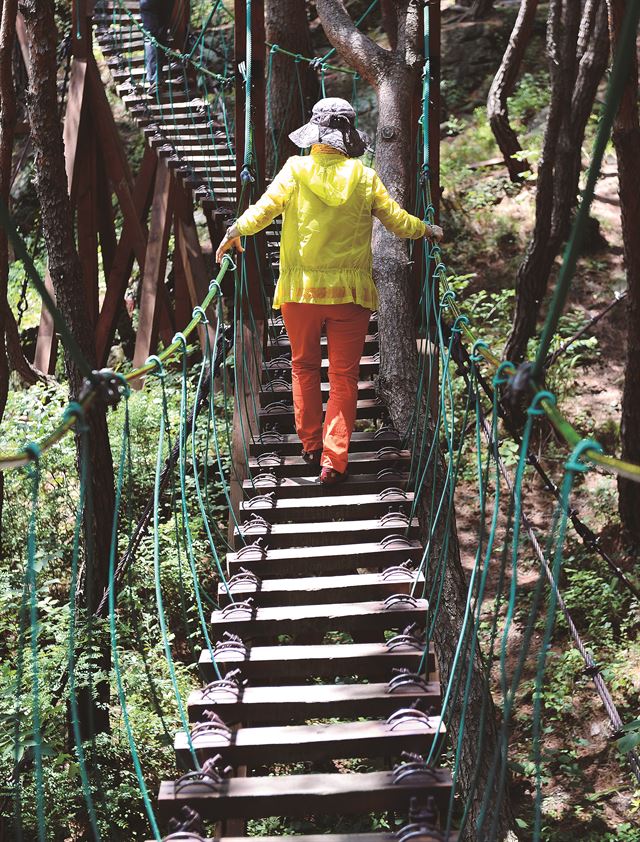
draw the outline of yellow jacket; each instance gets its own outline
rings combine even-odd
[[[377,217],[385,227],[399,237],[418,239],[425,235],[426,226],[420,219],[406,212],[392,199],[375,171],[356,159],[345,157],[342,153],[324,147],[313,149],[310,156],[290,157],[261,198],[241,215],[236,224],[240,235],[252,235],[267,227],[279,214],[283,215],[280,255],[280,273],[273,303],[275,309],[288,302],[325,304],[356,303],[371,310],[378,307],[378,296],[372,277],[371,237],[373,216]]]

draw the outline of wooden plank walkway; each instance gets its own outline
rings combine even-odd
[[[192,770],[160,785],[157,805],[163,831],[171,818],[194,817],[183,808],[197,811],[201,819],[216,823],[216,842],[240,842],[237,820],[274,816],[361,816],[390,812],[406,819],[412,803],[429,807],[434,822],[449,802],[452,782],[447,769],[431,768],[419,760],[445,731],[440,718],[441,695],[432,646],[426,650],[423,635],[429,613],[424,576],[418,572],[424,551],[413,510],[411,454],[384,421],[384,408],[376,397],[374,380],[379,370],[377,314],[373,314],[361,361],[358,388],[358,430],[351,439],[349,480],[337,488],[325,490],[300,456],[301,444],[294,430],[289,341],[279,314],[273,314],[268,325],[269,341],[261,368],[262,388],[257,396],[259,433],[249,444],[251,477],[243,485],[233,548],[225,556],[228,583],[219,583],[209,627],[213,647],[203,649],[197,666],[205,684],[192,690],[186,701],[190,730],[177,732],[174,745],[178,767]],[[124,102],[143,130],[147,143],[204,206],[235,207],[234,159],[222,127],[211,123],[206,102],[179,95],[150,100],[143,91],[143,39],[123,12],[111,13],[109,3],[95,19],[98,43],[106,56]],[[394,842],[399,837],[386,833],[350,833],[317,836],[263,837],[261,841],[336,842]],[[370,771],[326,771],[328,763],[349,758]],[[327,346],[322,340],[322,391],[325,403],[329,395]],[[294,774],[289,766],[302,763],[306,771]],[[215,199],[201,188],[215,185]],[[277,229],[269,243],[277,246]]]

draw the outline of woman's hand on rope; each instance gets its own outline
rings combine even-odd
[[[426,223],[425,237],[430,240],[433,239],[438,242],[442,241],[444,237],[444,233],[443,229],[439,226],[434,224]]]
[[[228,228],[224,236],[217,249],[215,258],[217,263],[221,264],[225,253],[232,248],[235,248],[237,252],[241,253],[245,251],[242,245],[240,235],[235,225],[235,224]]]

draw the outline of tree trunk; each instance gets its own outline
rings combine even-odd
[[[275,52],[269,56],[271,70],[267,102],[267,174],[273,176],[290,155],[297,154],[298,150],[287,137],[290,133],[307,121],[312,107],[318,97],[319,89],[317,74],[308,62],[295,60],[288,56]],[[307,18],[305,0],[267,0],[265,10],[266,41],[301,56],[313,56],[309,26]]]
[[[521,151],[519,140],[509,121],[508,108],[508,98],[513,92],[525,51],[530,39],[538,5],[538,0],[522,0],[517,18],[500,66],[494,78],[488,94],[487,109],[490,125],[498,145],[502,153],[512,181],[516,182],[522,180],[522,173],[530,169],[530,164],[525,160],[516,160],[515,155]]]
[[[63,144],[58,112],[56,85],[56,32],[53,0],[22,0],[21,9],[25,22],[30,54],[28,107],[32,141],[35,154],[36,188],[42,212],[43,231],[57,304],[87,361],[95,368],[94,324],[87,302],[81,267],[74,241],[72,210],[68,196]],[[93,550],[93,564],[85,565],[86,574],[79,587],[83,613],[92,614],[107,584],[109,551],[114,507],[113,469],[106,419],[106,409],[97,401],[88,416],[91,512],[85,512],[85,551],[88,560]],[[80,699],[82,736],[109,730],[109,692],[108,681],[94,687],[96,698],[89,698],[85,692]],[[72,399],[77,399],[83,387],[83,377],[71,355],[65,351],[65,364]],[[111,663],[107,635],[99,643],[102,655],[100,668],[108,672]]]
[[[376,149],[376,170],[395,200],[406,207],[410,197],[413,158],[411,112],[420,76],[422,57],[418,48],[421,32],[421,14],[417,3],[404,0],[395,3],[397,46],[393,51],[384,50],[356,29],[341,0],[317,0],[317,9],[326,35],[343,59],[376,89],[379,113]],[[374,219],[373,247],[375,279],[380,298],[379,317],[381,357],[378,391],[388,407],[394,425],[402,432],[408,428],[414,411],[418,384],[418,360],[415,327],[415,307],[411,294],[407,243],[395,237]],[[469,822],[460,842],[476,839],[474,830],[492,756],[498,743],[495,711],[489,697],[485,721],[481,720],[482,699],[487,697],[488,681],[479,651],[474,641],[471,704],[467,707],[459,780],[461,795],[471,797]],[[431,538],[434,555],[448,545],[441,608],[435,627],[434,640],[442,684],[446,687],[465,609],[467,585],[460,559],[455,522],[454,517]],[[507,796],[499,806],[498,839],[505,837],[511,825],[511,814]],[[444,463],[441,457],[429,482],[446,495]],[[454,699],[450,729],[454,745],[459,728],[460,704]],[[420,517],[424,532],[430,520],[426,495],[421,504]],[[484,745],[483,753],[478,754],[478,745]]]
[[[547,29],[547,46],[551,84],[551,99],[537,181],[536,200],[536,217],[533,235],[516,278],[516,308],[511,332],[504,351],[504,357],[518,363],[525,357],[528,340],[535,334],[538,316],[553,264],[568,234],[577,196],[581,163],[581,151],[585,129],[600,81],[607,65],[608,43],[605,6],[598,0],[587,0],[581,19],[579,4],[551,0]]]
[[[638,61],[634,52],[632,68],[629,74],[614,124],[612,136],[618,163],[618,176],[625,264],[627,276],[627,350],[621,420],[621,436],[622,458],[640,464],[640,438],[637,433],[640,428],[640,241],[637,234],[640,229],[640,160],[638,153],[640,146],[640,123],[638,109]],[[620,517],[625,528],[636,546],[640,546],[640,484],[620,477],[618,481]],[[612,52],[616,49],[628,0],[608,0]]]
[[[16,114],[16,107],[12,65],[17,9],[17,0],[4,0],[1,5],[2,13],[0,25],[0,196],[8,207],[10,194],[12,170],[12,159]],[[9,382],[9,368],[5,337],[5,333],[9,306],[7,297],[8,289],[9,263],[8,238],[4,229],[0,229],[0,421],[2,420],[8,396]],[[0,520],[1,520],[4,496],[4,474],[0,471]]]

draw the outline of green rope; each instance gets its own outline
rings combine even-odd
[[[130,751],[138,784],[154,839],[160,842],[161,836],[144,778],[130,720],[120,665],[117,644],[116,614],[115,599],[116,588],[115,579],[115,561],[117,546],[118,523],[127,452],[130,445],[130,429],[128,399],[128,394],[125,394],[125,422],[123,428],[120,457],[117,479],[114,514],[109,560],[109,592],[108,596],[110,636],[113,665],[119,701]]]
[[[69,679],[69,696],[71,719],[83,794],[95,840],[100,842],[101,838],[88,776],[79,722],[79,713],[75,682],[76,650],[75,640],[76,622],[76,600],[80,547],[86,491],[88,484],[89,446],[89,429],[84,417],[84,412],[79,404],[71,404],[67,409],[67,413],[74,413],[77,417],[76,428],[80,441],[80,451],[79,464],[80,480],[73,541],[69,595],[69,623],[67,660]]]

